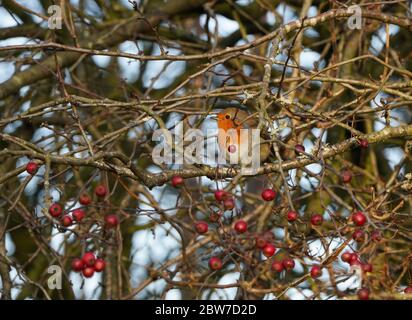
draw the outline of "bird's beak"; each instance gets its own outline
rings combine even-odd
[[[219,119],[217,117],[217,115],[209,115],[209,119],[215,120]]]

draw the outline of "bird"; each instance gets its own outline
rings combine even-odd
[[[270,143],[265,141],[258,131],[257,133],[259,138],[258,140],[253,136],[252,129],[257,129],[259,122],[257,116],[251,115],[247,112],[241,109],[234,107],[230,107],[223,110],[217,114],[218,137],[217,137],[219,149],[220,151],[227,161],[234,159],[236,164],[245,165],[250,165],[253,157],[256,155],[255,151],[259,149],[260,163],[266,162],[270,154]]]

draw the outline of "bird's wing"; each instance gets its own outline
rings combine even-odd
[[[245,128],[248,129],[253,128],[257,128],[259,122],[257,117],[256,116],[252,116],[248,113],[242,110],[237,110],[237,111],[234,118],[234,122],[236,126],[240,126]]]

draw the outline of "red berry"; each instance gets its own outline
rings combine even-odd
[[[85,216],[85,212],[81,209],[78,209],[74,210],[72,214],[75,221],[80,222]]]
[[[412,292],[412,286],[408,286],[410,287],[406,287],[404,290],[404,293],[407,294],[411,294]]]
[[[209,220],[212,222],[217,222],[220,218],[222,214],[219,212],[212,212],[209,217]]]
[[[73,221],[71,217],[67,215],[63,216],[62,220],[62,224],[64,227],[68,227],[72,225]]]
[[[361,264],[362,271],[366,273],[372,272],[373,268],[372,264],[368,263],[364,263],[366,264]]]
[[[351,218],[354,223],[358,226],[362,226],[367,222],[367,218],[366,217],[361,211],[358,211],[353,213]]]
[[[95,263],[96,259],[95,255],[91,252],[87,252],[83,255],[82,259],[85,266],[89,267],[93,267]]]
[[[84,263],[82,259],[78,258],[76,258],[72,260],[71,267],[73,271],[78,272],[82,271],[84,267]]]
[[[284,258],[286,259],[283,259],[282,263],[284,268],[288,271],[292,270],[295,266],[295,263],[293,259],[289,258]]]
[[[184,182],[183,178],[180,176],[173,176],[171,180],[171,182],[172,186],[176,188],[182,185]]]
[[[355,231],[352,236],[355,241],[358,242],[363,242],[365,239],[365,233],[361,230],[359,229]]]
[[[105,223],[108,228],[114,228],[119,224],[119,220],[117,216],[118,215],[111,214],[113,215],[109,215],[105,216]]]
[[[54,203],[50,206],[49,211],[50,215],[54,217],[59,217],[62,213],[62,208],[59,203]]]
[[[274,261],[271,266],[271,269],[279,273],[283,271],[284,268],[282,262],[280,261]]]
[[[369,299],[369,295],[370,293],[369,289],[365,288],[360,288],[362,289],[359,289],[357,293],[359,300],[367,300]]]
[[[94,269],[96,272],[100,272],[104,270],[105,266],[106,265],[104,260],[100,258],[99,258],[97,259],[96,260],[94,265]]]
[[[105,197],[107,193],[107,188],[103,185],[99,185],[97,186],[96,186],[95,190],[95,194],[99,197]]]
[[[82,271],[84,277],[89,278],[90,278],[94,275],[95,269],[92,267],[85,267]]]
[[[237,149],[236,146],[237,145],[229,145],[228,148],[228,152],[231,153],[235,153]]]
[[[202,221],[199,221],[195,223],[195,227],[196,231],[200,234],[204,234],[205,233],[208,231],[208,224],[206,222]]]
[[[317,265],[313,265],[310,271],[311,277],[313,278],[317,278],[321,276],[322,274],[322,270],[321,266]]]
[[[237,233],[245,233],[247,230],[247,226],[248,228],[247,222],[243,220],[239,220],[234,224],[234,228]]]
[[[323,219],[322,215],[318,214],[313,214],[311,217],[311,224],[315,226],[319,226],[323,223]]]
[[[220,258],[216,257],[212,257],[211,259],[210,257],[209,263],[209,267],[213,270],[220,270],[222,267],[222,262]]]
[[[235,207],[235,203],[233,199],[234,198],[228,198],[223,201],[223,205],[226,211],[227,210],[231,210]]]
[[[216,201],[220,202],[224,200],[227,194],[226,191],[222,190],[216,190],[214,193],[214,194]]]
[[[29,162],[28,162],[26,166],[26,170],[29,174],[33,175],[37,172],[38,168],[38,166],[35,162],[31,161]]]
[[[341,260],[344,262],[350,263],[349,262],[351,261],[352,253],[348,252],[344,252],[341,256]]]
[[[289,210],[287,213],[287,219],[289,222],[293,222],[297,220],[298,216],[297,212],[292,210]]]
[[[270,189],[265,189],[262,193],[261,195],[263,200],[267,201],[271,201],[275,199],[276,195],[276,192],[274,190]]]
[[[305,147],[301,144],[296,144],[295,146],[295,150],[297,154],[302,153],[306,152],[305,151]]]
[[[269,258],[270,257],[274,255],[276,251],[276,247],[272,244],[268,243],[263,247],[262,251],[263,255],[264,255]]]
[[[352,177],[352,172],[349,170],[343,170],[341,174],[341,178],[344,183],[349,183],[351,181]]]
[[[380,231],[378,230],[376,230],[371,233],[371,237],[372,241],[376,242],[380,242],[382,239],[382,235]]]
[[[356,265],[360,265],[359,257],[357,253],[351,253],[351,258],[350,256],[349,264],[352,266]]]
[[[369,143],[367,139],[360,139],[359,142],[358,142],[361,148],[368,148]]]
[[[83,195],[80,195],[79,199],[79,203],[82,205],[88,205],[92,202],[91,201],[90,197],[86,194],[81,194]]]
[[[261,236],[257,236],[255,240],[256,247],[260,249],[263,249],[266,245],[267,244],[267,240],[263,237]]]

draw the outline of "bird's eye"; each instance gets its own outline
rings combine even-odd
[[[228,119],[230,119],[230,115],[228,114],[226,114],[225,118]]]

